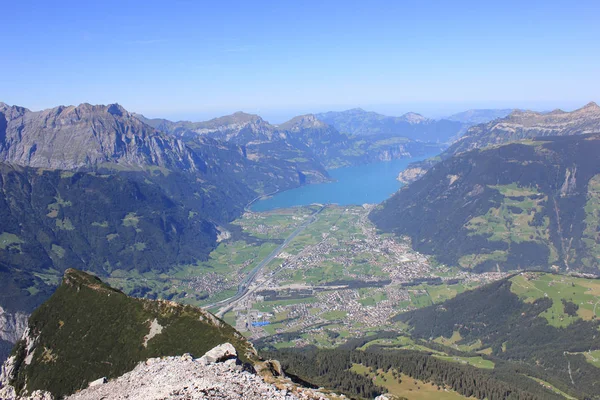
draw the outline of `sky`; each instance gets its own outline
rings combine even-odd
[[[395,116],[412,110],[434,118],[471,108],[574,109],[592,100],[600,102],[600,1],[413,1],[289,0],[267,1],[121,1],[3,1],[0,28],[0,101],[37,110],[56,106],[88,102],[94,104],[119,103],[129,110],[151,117],[200,120],[242,110],[259,114],[276,123],[298,114],[359,107]]]

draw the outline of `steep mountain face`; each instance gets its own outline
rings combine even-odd
[[[10,312],[0,307],[0,360],[4,360],[8,355],[13,345],[22,335],[26,328],[28,315],[22,311]]]
[[[398,315],[395,319],[409,324],[412,337],[443,343],[453,338],[452,344],[457,349],[465,349],[489,356],[497,365],[516,365],[521,375],[542,380],[577,398],[597,398],[600,392],[597,386],[600,365],[595,357],[600,351],[599,321],[595,313],[594,304],[598,302],[599,280],[530,272],[511,277],[459,295],[440,304]]]
[[[363,110],[358,108],[340,112],[331,112],[316,114],[317,118],[333,126],[341,132],[356,135],[366,136],[370,135],[391,136],[402,136],[413,140],[445,143],[458,134],[462,127],[460,122],[443,119],[438,121],[426,118],[416,113],[408,113],[398,117],[391,117]]]
[[[544,269],[577,270],[596,274],[600,273],[600,241],[598,220],[600,205],[598,194],[600,187],[600,134],[544,138],[463,153],[438,163],[420,179],[403,188],[373,212],[370,217],[381,230],[409,236],[417,250],[436,256],[439,261],[477,271],[524,269]]]
[[[499,145],[515,141],[538,137],[557,136],[565,136],[600,132],[600,107],[592,102],[577,110],[570,112],[558,110],[548,113],[516,110],[504,118],[471,127],[460,139],[455,142],[437,158],[426,160],[412,164],[399,176],[399,180],[408,183],[420,178],[423,174],[440,160],[444,160],[454,155],[473,149]]]
[[[198,308],[167,302],[131,298],[101,282],[98,278],[69,268],[65,274],[62,284],[50,298],[31,315],[26,332],[3,367],[2,385],[11,384],[18,394],[30,393],[36,390],[45,390],[58,397],[66,395],[87,387],[88,383],[103,377],[113,378],[133,369],[137,363],[152,357],[173,356],[189,353],[200,356],[221,343],[232,343],[242,361],[253,364],[257,359],[254,349],[243,337],[231,327],[211,314]]]
[[[189,208],[177,201],[156,183],[130,178],[124,175],[99,175],[95,173],[50,171],[16,167],[0,164],[1,243],[0,256],[1,273],[8,275],[0,284],[6,294],[11,281],[18,279],[12,271],[46,273],[50,270],[63,271],[69,267],[83,268],[100,273],[109,273],[116,269],[144,271],[165,270],[174,265],[206,257],[216,239],[216,228],[208,219],[219,215],[210,213],[210,208]],[[21,284],[16,286],[26,292],[28,287]],[[17,295],[13,301],[19,304]]]
[[[0,106],[0,161],[19,165],[57,169],[72,169],[98,167],[106,163],[117,164],[127,168],[141,168],[149,165],[189,171],[202,170],[203,162],[187,149],[181,141],[164,135],[135,118],[119,105],[95,106],[88,104],[66,107],[62,106],[38,112],[32,112],[22,107],[8,106],[2,102]]]

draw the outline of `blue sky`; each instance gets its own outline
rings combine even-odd
[[[390,114],[414,111],[435,116],[476,107],[574,108],[591,100],[600,101],[600,2],[596,1],[367,1],[144,1],[21,1],[4,2],[2,6],[0,77],[0,101],[38,109],[64,104],[117,102],[134,111],[155,117],[202,119],[241,110],[259,113],[276,122],[298,113],[360,107]]]

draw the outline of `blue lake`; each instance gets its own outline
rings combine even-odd
[[[406,159],[400,159],[387,162],[381,162],[357,166],[341,168],[327,171],[335,182],[308,185],[278,193],[271,197],[257,201],[250,207],[254,211],[266,211],[279,208],[285,208],[295,206],[309,205],[313,203],[333,203],[341,205],[360,205],[366,203],[380,203],[397,191],[403,184],[396,180],[399,173],[407,167],[409,163],[429,158],[434,155]]]

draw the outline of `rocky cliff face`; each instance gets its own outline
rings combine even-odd
[[[0,161],[26,166],[59,169],[95,168],[107,163],[117,164],[125,168],[142,168],[146,166],[157,166],[189,171],[195,171],[203,168],[202,161],[194,156],[181,141],[164,135],[135,118],[119,105],[95,106],[88,104],[66,107],[62,106],[37,112],[33,112],[21,107],[9,106],[2,103],[0,107]]]
[[[24,312],[21,311],[9,312],[0,307],[0,360],[4,360],[9,354],[10,350],[22,335],[26,328],[28,315]]]
[[[202,122],[192,122],[186,121],[172,122],[164,120],[152,120],[137,114],[139,119],[161,129],[170,134],[183,140],[189,145],[193,147],[207,138],[231,145],[239,147],[244,155],[248,160],[271,166],[277,169],[295,170],[300,184],[309,183],[317,183],[327,181],[329,177],[324,167],[310,149],[290,136],[288,132],[266,122],[260,116],[241,112]]]
[[[21,336],[25,330],[27,325],[27,321],[28,315],[25,313],[19,311],[12,313],[7,312],[0,306],[0,339],[11,343],[15,343]]]

